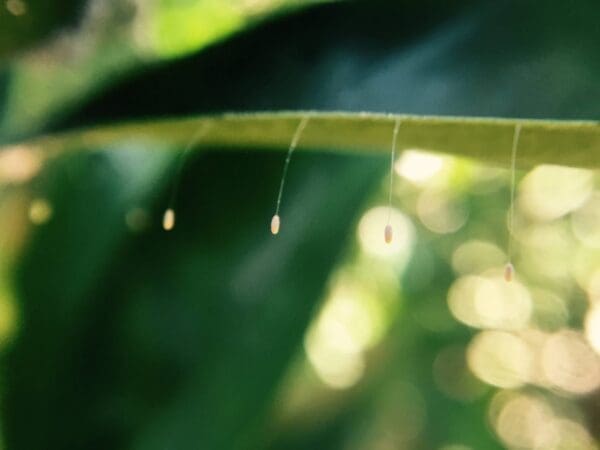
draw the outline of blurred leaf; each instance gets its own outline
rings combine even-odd
[[[245,31],[194,56],[164,64],[148,66],[138,74],[118,83],[86,104],[57,128],[125,119],[174,116],[214,112],[273,110],[385,111],[405,114],[570,119],[595,119],[600,112],[599,95],[600,59],[596,57],[600,32],[596,19],[600,13],[600,4],[592,0],[546,1],[543,8],[534,0],[485,1],[481,2],[429,0],[418,2],[369,1],[337,2],[316,6]]]
[[[233,2],[225,2],[218,0],[204,0],[193,2],[158,2],[159,11],[155,15],[154,32],[153,41],[156,47],[155,51],[164,56],[174,56],[188,53],[209,42],[238,30],[242,27],[246,18],[242,9]],[[204,22],[204,26],[197,25]]]
[[[5,0],[0,6],[0,53],[0,58],[5,58],[13,55],[17,52],[39,43],[53,33],[55,33],[61,29],[75,24],[85,4],[85,0],[69,0],[57,2],[51,2],[43,0]]]
[[[5,106],[8,113],[5,118],[0,118],[0,136],[17,136],[34,132],[50,123],[57,123],[93,93],[141,67],[197,51],[242,29],[256,24],[275,12],[282,13],[299,4],[290,4],[285,0],[262,0],[258,2],[235,0],[177,0],[171,1],[98,0],[90,2],[76,26],[46,40],[33,51],[11,61],[6,67],[11,73],[10,96]]]
[[[362,158],[298,156],[286,190],[281,234],[274,239],[267,230],[282,158],[264,154],[212,155],[196,159],[186,173],[178,205],[178,227],[169,234],[159,229],[161,205],[151,194],[161,185],[154,181],[168,154],[123,146],[107,153],[84,153],[62,160],[53,171],[50,200],[54,207],[54,220],[39,229],[24,257],[17,277],[23,320],[19,336],[9,356],[4,418],[8,448],[135,448],[144,449],[191,448],[201,442],[208,448],[252,448],[273,389],[295,350],[365,194],[381,168],[381,161]],[[123,219],[128,209],[138,206],[150,209],[151,229],[136,237],[128,233]],[[336,198],[336,214],[327,214]]]
[[[596,80],[600,74],[600,61],[595,56],[600,33],[595,22],[600,5],[592,0],[578,0],[567,3],[557,0],[546,1],[542,11],[534,0],[492,2],[426,0],[422,2],[391,2],[376,0],[312,5],[296,14],[273,19],[202,50],[198,54],[168,62],[137,63],[135,72],[108,80],[101,77],[101,86],[68,99],[62,112],[57,104],[46,118],[47,126],[55,130],[119,120],[233,111],[272,110],[385,111],[405,114],[568,119],[572,120],[595,119],[600,109],[594,100],[600,93]],[[2,139],[21,137],[40,129],[7,127],[2,134]]]

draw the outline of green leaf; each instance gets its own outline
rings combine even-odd
[[[65,120],[55,125],[54,129],[127,120],[152,119],[231,112],[298,110],[341,111],[350,112],[379,111],[403,114],[577,120],[596,119],[600,113],[598,102],[600,69],[596,44],[600,39],[596,18],[600,12],[600,4],[587,0],[568,2],[556,0],[545,1],[543,11],[534,0],[491,2],[425,0],[420,2],[375,1],[335,2],[311,8],[242,32],[195,55],[165,64],[144,66],[139,72],[117,82],[86,101]]]
[[[0,58],[12,56],[17,52],[25,49],[46,39],[50,34],[75,23],[83,8],[85,2],[81,0],[70,0],[58,2],[48,2],[36,0],[11,0],[1,3],[0,8],[0,47]]]
[[[309,121],[298,143],[298,149],[318,149],[324,151],[345,153],[352,152],[382,155],[389,154],[391,149],[392,131],[396,120],[401,123],[397,144],[397,149],[416,149],[472,158],[480,162],[498,165],[510,165],[512,144],[517,123],[521,126],[517,149],[517,162],[520,167],[529,167],[539,164],[554,164],[590,168],[600,168],[600,124],[592,121],[564,121],[405,116],[364,113],[283,112],[279,113],[257,113],[229,114],[189,119],[150,121],[95,128],[45,137],[29,142],[30,146],[48,152],[58,152],[75,147],[81,143],[102,147],[127,139],[172,143],[183,146],[193,143],[199,147],[283,149],[289,145],[295,129],[303,117],[308,117]],[[195,139],[198,130],[203,130],[201,139]]]
[[[275,238],[268,233],[283,156],[265,153],[211,154],[190,159],[177,202],[177,227],[169,234],[159,228],[166,197],[155,193],[170,184],[170,177],[160,175],[172,154],[128,144],[115,144],[110,152],[80,152],[56,162],[44,190],[54,208],[54,218],[36,232],[20,264],[16,283],[24,320],[9,357],[4,404],[5,437],[9,448],[133,448],[140,449],[191,448],[201,441],[209,448],[253,448],[277,383],[295,351],[332,268],[344,246],[358,210],[384,166],[381,160],[362,157],[297,155],[285,190],[281,233]],[[126,228],[124,218],[133,207],[143,207],[151,220],[148,230],[137,235]],[[336,215],[327,214],[336,198]]]

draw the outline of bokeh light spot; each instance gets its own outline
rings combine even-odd
[[[572,229],[576,237],[585,245],[594,248],[600,248],[600,193],[595,193],[581,208],[574,212],[571,218]]]
[[[549,337],[542,348],[541,359],[543,374],[550,386],[562,392],[577,395],[586,394],[600,387],[600,362],[597,355],[587,344],[579,333],[572,330],[563,330]]]
[[[393,260],[401,265],[406,263],[410,254],[414,240],[414,229],[410,220],[402,213],[395,209],[390,210],[386,207],[375,207],[364,214],[360,221],[358,228],[358,238],[362,248],[366,253],[377,256]],[[394,228],[394,238],[390,243],[386,243],[383,238],[383,233],[389,217],[389,224]]]
[[[556,166],[544,165],[536,168],[526,175],[521,184],[521,190],[518,203],[527,214],[538,220],[547,221],[556,219],[578,208],[586,202],[593,188],[593,175],[591,171]]]
[[[586,315],[585,322],[585,327],[586,337],[588,341],[595,351],[600,354],[600,304],[595,304],[591,306]]]
[[[530,294],[524,286],[517,282],[505,283],[503,279],[498,276],[489,277],[479,276],[466,276],[458,279],[451,287],[448,294],[448,305],[451,312],[456,319],[470,326],[478,328],[488,328],[512,330],[521,329],[528,325],[532,312],[532,303]]]
[[[395,172],[402,177],[417,184],[420,184],[425,182],[435,175],[442,169],[444,161],[442,157],[421,151],[409,149],[404,151],[401,156],[396,162],[394,166]]]
[[[53,209],[51,204],[45,199],[38,198],[33,200],[30,204],[29,211],[29,217],[31,222],[36,225],[41,225],[47,222],[51,219],[53,213]]]
[[[22,0],[6,0],[5,6],[9,13],[10,13],[15,16],[21,16],[27,13],[27,4]]]
[[[25,146],[14,146],[0,152],[0,183],[22,183],[29,180],[38,173],[41,167],[41,157],[31,149]]]
[[[320,379],[329,387],[341,389],[350,387],[360,380],[364,370],[364,353],[381,339],[384,323],[384,317],[383,306],[369,297],[368,293],[349,282],[344,277],[340,277],[314,323],[308,331],[305,340],[305,349],[309,360]]]
[[[479,333],[470,343],[467,354],[468,365],[475,375],[483,381],[491,385],[504,388],[514,388],[522,385],[530,380],[533,367],[533,360],[532,353],[528,345],[520,338],[507,332],[495,331],[485,331]]]
[[[456,232],[465,224],[468,218],[468,211],[463,203],[449,196],[446,191],[440,191],[436,189],[427,189],[420,194],[417,201],[417,214],[423,225],[433,232],[441,234],[447,234]]]
[[[554,417],[552,409],[542,398],[533,395],[517,394],[508,399],[501,408],[494,424],[495,430],[503,442],[512,448],[535,449],[551,449],[557,441],[557,435],[554,428],[550,426]]]

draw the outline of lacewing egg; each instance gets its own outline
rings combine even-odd
[[[511,263],[507,263],[504,269],[504,278],[506,282],[508,282],[512,281],[514,273],[514,267]]]
[[[388,244],[392,242],[393,236],[393,229],[391,225],[389,224],[387,225],[386,226],[384,232],[384,238],[386,243]]]
[[[164,230],[169,231],[173,229],[175,224],[175,214],[174,209],[170,208],[165,211],[163,218],[163,222],[162,224]]]
[[[275,214],[272,218],[270,226],[271,232],[273,235],[277,235],[279,231],[280,227],[280,219],[279,215]]]

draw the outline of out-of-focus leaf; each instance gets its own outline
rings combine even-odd
[[[157,173],[165,164],[167,152],[132,149],[126,144],[107,153],[81,153],[66,159],[52,171],[49,202],[54,205],[54,219],[36,233],[17,273],[23,323],[8,362],[4,416],[7,448],[125,448],[148,449],[181,448],[251,448],[260,433],[262,419],[277,382],[297,346],[359,207],[382,168],[380,160],[355,157],[297,155],[287,187],[282,212],[282,231],[275,239],[268,230],[282,157],[265,154],[210,155],[194,160],[184,176],[175,231],[166,233],[158,228],[164,199],[152,195],[164,182],[157,183]],[[148,208],[152,223],[150,230],[137,236],[128,233],[124,220],[127,210],[137,206]],[[334,198],[336,214],[328,214]]]
[[[1,3],[0,8],[0,58],[4,58],[39,42],[60,29],[75,24],[85,4],[85,0],[69,0],[56,2],[41,0],[8,0]]]
[[[93,93],[141,67],[148,65],[150,61],[159,62],[195,52],[211,43],[222,40],[248,26],[254,26],[276,12],[282,14],[296,7],[306,7],[306,2],[282,0],[263,0],[259,2],[244,2],[237,0],[177,0],[171,1],[98,0],[90,2],[76,27],[65,30],[56,39],[51,36],[39,45],[34,52],[13,60],[8,65],[11,75],[10,97],[6,106],[8,114],[0,123],[0,136],[12,137],[36,132],[50,124],[59,123]]]
[[[481,2],[430,0],[419,2],[369,1],[321,5],[244,32],[195,56],[163,65],[150,67],[108,90],[84,107],[62,126],[94,124],[100,121],[231,111],[304,109],[308,110],[385,111],[407,114],[570,119],[595,119],[600,112],[599,95],[600,60],[597,56],[600,30],[597,26],[600,4],[591,0],[562,1],[550,0],[543,5],[533,0],[510,0]]]
[[[199,129],[205,130],[198,145],[232,148],[261,148],[284,149],[288,146],[295,129],[303,117],[309,117],[308,124],[303,132],[299,147],[341,152],[357,152],[386,154],[390,152],[394,123],[399,120],[401,124],[397,146],[398,150],[417,149],[473,158],[486,163],[510,165],[512,144],[515,136],[517,123],[521,126],[518,142],[518,164],[522,167],[530,167],[539,164],[552,164],[596,168],[600,166],[600,124],[590,121],[557,121],[434,117],[422,116],[400,116],[366,113],[335,113],[298,112],[286,113],[231,114],[190,119],[151,121],[103,127],[45,137],[29,142],[31,147],[53,152],[85,142],[94,146],[109,145],[116,140],[127,137],[142,140],[155,140],[185,145],[193,139]]]

